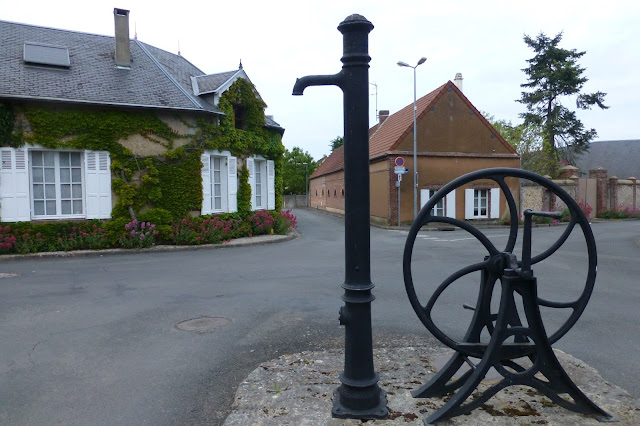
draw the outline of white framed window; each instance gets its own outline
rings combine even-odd
[[[247,159],[247,167],[249,171],[249,181],[251,188],[251,200],[252,210],[262,210],[267,209],[271,210],[275,209],[275,165],[273,160],[266,160],[260,156],[254,156]]]
[[[445,214],[445,199],[443,198],[436,203],[436,205],[432,208],[431,215],[436,216],[444,216]],[[429,198],[433,197],[433,195],[438,191],[436,190],[430,189],[432,190],[428,190],[429,196]]]
[[[500,188],[492,188],[490,189],[465,189],[465,219],[476,219],[499,218]]]
[[[202,168],[203,200],[201,214],[205,214],[229,212],[233,212],[237,211],[237,161],[236,157],[232,156],[229,151],[221,151],[207,150],[201,155]]]
[[[255,174],[255,186],[254,184],[255,191],[255,210],[265,209],[262,202],[263,198],[262,190],[263,192],[262,176],[266,167],[264,160],[254,160]]]
[[[474,189],[473,206],[473,218],[488,218],[488,209],[489,205],[488,198],[488,189]]]
[[[455,218],[455,210],[456,206],[455,195],[455,190],[446,194],[446,196],[437,203],[432,210],[431,213],[432,216],[437,216]],[[425,205],[430,198],[433,197],[438,190],[436,189],[421,189],[420,194],[421,204],[421,208]]]
[[[82,152],[64,151],[41,151],[31,150],[30,155],[31,207],[32,217],[36,219],[69,217],[81,218],[85,215],[84,202],[82,156]]]
[[[111,218],[111,177],[109,153],[105,151],[75,150],[51,150],[36,146],[27,146],[19,149],[9,148],[0,148],[0,156],[2,163],[0,169],[0,221],[28,221],[32,219],[101,218]]]

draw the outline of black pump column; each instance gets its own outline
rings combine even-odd
[[[375,298],[370,291],[375,287],[371,282],[370,265],[370,205],[369,182],[369,141],[368,130],[369,96],[368,69],[371,58],[368,54],[368,35],[374,26],[363,16],[355,14],[346,18],[337,28],[343,35],[343,69],[336,75],[307,76],[297,80],[293,90],[293,95],[301,95],[307,86],[336,85],[342,89],[344,102],[344,170],[345,192],[345,260],[344,305],[340,310],[340,323],[345,326],[345,366],[340,378],[342,384],[334,391],[333,417],[367,419],[387,417],[386,396],[378,385],[379,375],[375,373],[373,359],[371,317],[371,303]]]

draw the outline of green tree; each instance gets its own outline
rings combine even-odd
[[[576,113],[562,104],[566,97],[575,96],[577,109],[590,109],[595,105],[603,109],[609,108],[604,103],[605,93],[599,91],[594,93],[586,94],[581,92],[588,79],[583,75],[585,68],[580,67],[578,61],[586,52],[579,52],[574,49],[569,50],[558,47],[562,37],[562,32],[551,38],[541,32],[535,39],[525,35],[524,42],[535,52],[535,56],[527,61],[530,65],[522,70],[527,75],[528,81],[520,86],[532,91],[524,92],[518,101],[526,106],[527,112],[520,114],[525,126],[532,125],[542,129],[543,152],[549,158],[550,164],[555,164],[553,175],[556,169],[560,151],[569,145],[574,153],[587,150],[591,140],[598,135],[595,129],[586,129],[580,120],[576,117]]]
[[[543,175],[550,174],[556,167],[556,162],[551,160],[548,156],[544,154],[542,132],[540,126],[520,124],[514,125],[509,121],[501,119],[496,121],[493,116],[485,115],[487,119],[493,126],[503,137],[517,152],[520,156],[522,169],[534,172]]]
[[[294,147],[291,151],[285,149],[283,171],[284,195],[297,194],[301,195],[306,193],[306,180],[318,166],[310,154],[298,147]]]
[[[336,138],[330,141],[330,145],[331,151],[332,152],[336,149],[344,144],[344,140],[342,136],[337,136]]]

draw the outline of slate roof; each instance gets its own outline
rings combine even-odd
[[[391,115],[382,123],[377,123],[369,129],[369,160],[380,157],[394,150],[413,129],[413,102]],[[507,143],[458,88],[453,82],[449,81],[431,92],[416,100],[416,107],[417,121],[421,120],[430,109],[450,88],[458,93],[461,98],[492,131],[500,142],[515,154],[515,150]],[[335,149],[324,163],[316,169],[310,178],[314,178],[343,169],[344,165],[344,153]]]
[[[224,115],[213,103],[193,92],[191,77],[197,77],[208,83],[227,76],[227,82],[229,73],[214,74],[209,76],[180,55],[176,55],[137,40],[130,40],[131,69],[116,69],[114,57],[115,43],[114,37],[77,32],[4,21],[0,21],[0,99],[55,101],[59,102],[190,111],[201,111],[206,113]],[[24,42],[33,42],[69,48],[70,68],[57,68],[25,64],[23,58]],[[266,125],[283,131],[282,127],[272,119],[266,119]]]
[[[217,92],[220,87],[237,73],[237,70],[214,74],[194,76],[195,80],[196,78],[198,89],[198,94],[204,94]]]
[[[575,166],[579,168],[582,176],[586,176],[590,170],[600,167],[607,169],[609,177],[616,176],[621,179],[626,179],[629,177],[640,177],[640,139],[632,140],[618,140],[600,141],[592,142],[589,146],[589,150],[577,155],[573,162]]]

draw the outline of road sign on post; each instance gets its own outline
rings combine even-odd
[[[404,161],[403,157],[396,157],[395,161],[395,165],[398,167],[404,166]]]

